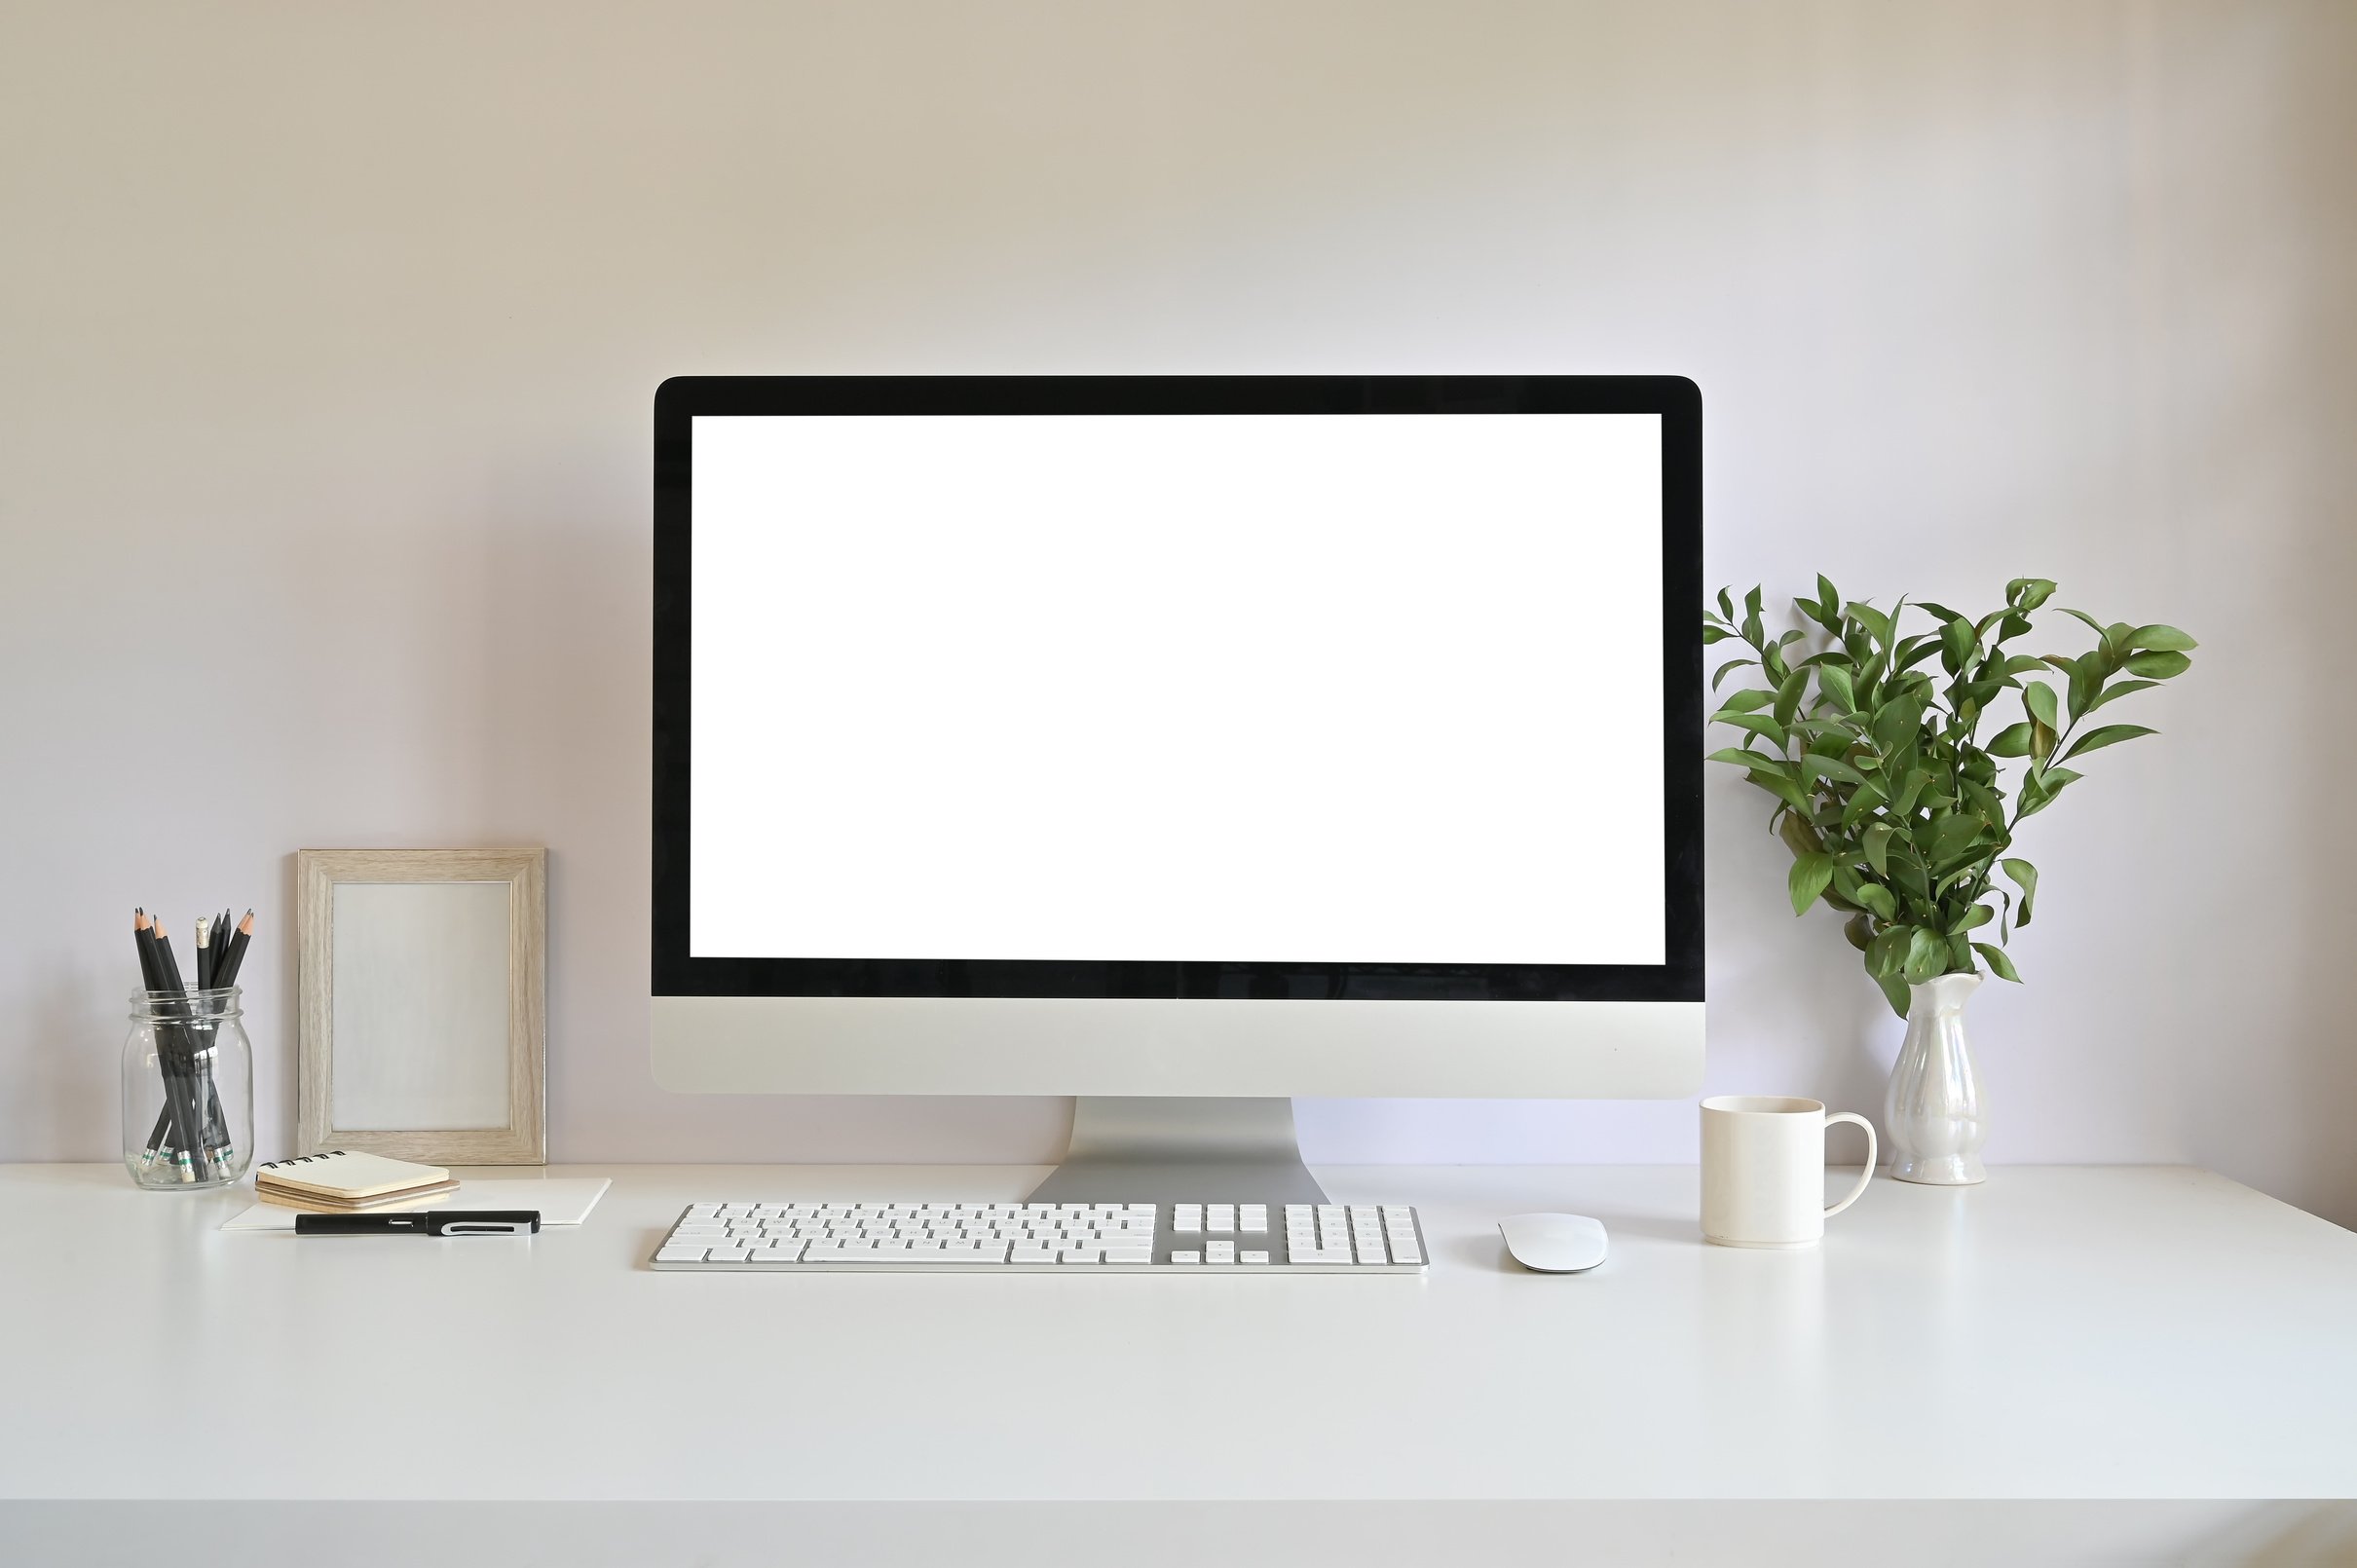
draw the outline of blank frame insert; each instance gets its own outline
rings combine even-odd
[[[346,883],[334,887],[333,1025],[338,1056],[330,1091],[335,1126],[359,1131],[493,1129],[506,1125],[505,1050],[509,974],[506,939],[511,898],[507,882],[426,884]]]
[[[542,1160],[544,850],[302,851],[298,856],[301,1000],[298,1120],[303,1150],[345,1148],[446,1164],[538,1163]]]

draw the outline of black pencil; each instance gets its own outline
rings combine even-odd
[[[235,985],[254,925],[254,914],[249,908],[236,928],[216,964],[214,979],[215,989],[225,989]]]
[[[192,1151],[196,1122],[194,1097],[189,1092],[186,1070],[189,1052],[180,1030],[169,1023],[157,1024],[159,1070],[165,1084],[167,1134],[174,1147],[169,1152],[180,1168],[183,1180],[195,1179]],[[162,1000],[166,992],[177,993],[176,965],[167,968],[168,951],[153,921],[141,911],[136,914],[134,929],[138,939],[144,981],[150,994],[150,1011],[175,1017],[186,1010],[180,1004]]]
[[[151,992],[158,989],[155,967],[152,937],[143,909],[134,910],[134,936],[142,987]],[[164,1148],[172,1127],[173,1105],[170,1086],[166,1083],[166,1104],[161,1109],[154,1129],[147,1142],[143,1165],[151,1164]]]
[[[199,990],[210,991],[218,986],[223,949],[228,937],[226,918],[220,915],[202,916],[198,923],[197,972]],[[229,1141],[225,1119],[220,1104],[217,1086],[208,1069],[204,1072],[206,1090],[201,1136],[208,1155],[218,1157],[226,1153]]]
[[[250,935],[253,919],[250,909],[235,934],[230,927],[231,911],[224,909],[210,931],[213,957],[211,987],[218,991],[233,988]],[[234,1150],[229,1128],[220,1102],[217,1086],[208,1078],[209,1114],[215,1137],[213,1145],[224,1160],[233,1156]]]
[[[194,1035],[183,1027],[181,1032],[185,1041],[186,1064],[190,1076],[186,1082],[187,1101],[181,1126],[189,1136],[182,1149],[196,1179],[206,1179],[211,1174],[209,1157],[204,1145],[198,1085],[200,1079],[207,1096],[213,1091],[210,1076],[197,1057]],[[160,920],[155,922],[154,935],[159,977],[164,983],[162,988],[178,998],[172,1009],[183,1017],[187,1017],[186,989],[167,934]]]
[[[229,911],[224,910],[212,924],[209,934],[211,960],[207,989],[223,991],[233,987],[253,926],[250,909],[238,931],[232,935]],[[235,1151],[219,1097],[218,1086],[206,1074],[208,1121],[206,1132],[208,1147],[225,1160]]]

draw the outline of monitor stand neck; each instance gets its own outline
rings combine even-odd
[[[1325,1192],[1300,1160],[1291,1099],[1111,1097],[1082,1096],[1077,1098],[1066,1157],[1030,1196],[1032,1202],[1080,1203],[1173,1201],[1325,1203]]]

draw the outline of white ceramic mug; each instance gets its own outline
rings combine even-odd
[[[1826,1218],[1845,1210],[1866,1190],[1880,1153],[1874,1128],[1861,1114],[1848,1112],[1829,1114],[1820,1101],[1786,1097],[1726,1096],[1702,1101],[1702,1227],[1707,1243],[1745,1248],[1801,1248],[1820,1241]],[[1823,1207],[1824,1135],[1830,1125],[1850,1121],[1864,1129],[1868,1139],[1866,1165],[1854,1187],[1837,1203]]]

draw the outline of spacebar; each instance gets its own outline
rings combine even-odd
[[[995,1264],[1005,1262],[1007,1248],[1002,1246],[992,1249],[960,1249],[941,1251],[875,1251],[860,1249],[813,1249],[804,1255],[804,1263],[842,1262],[846,1263],[927,1264]]]

